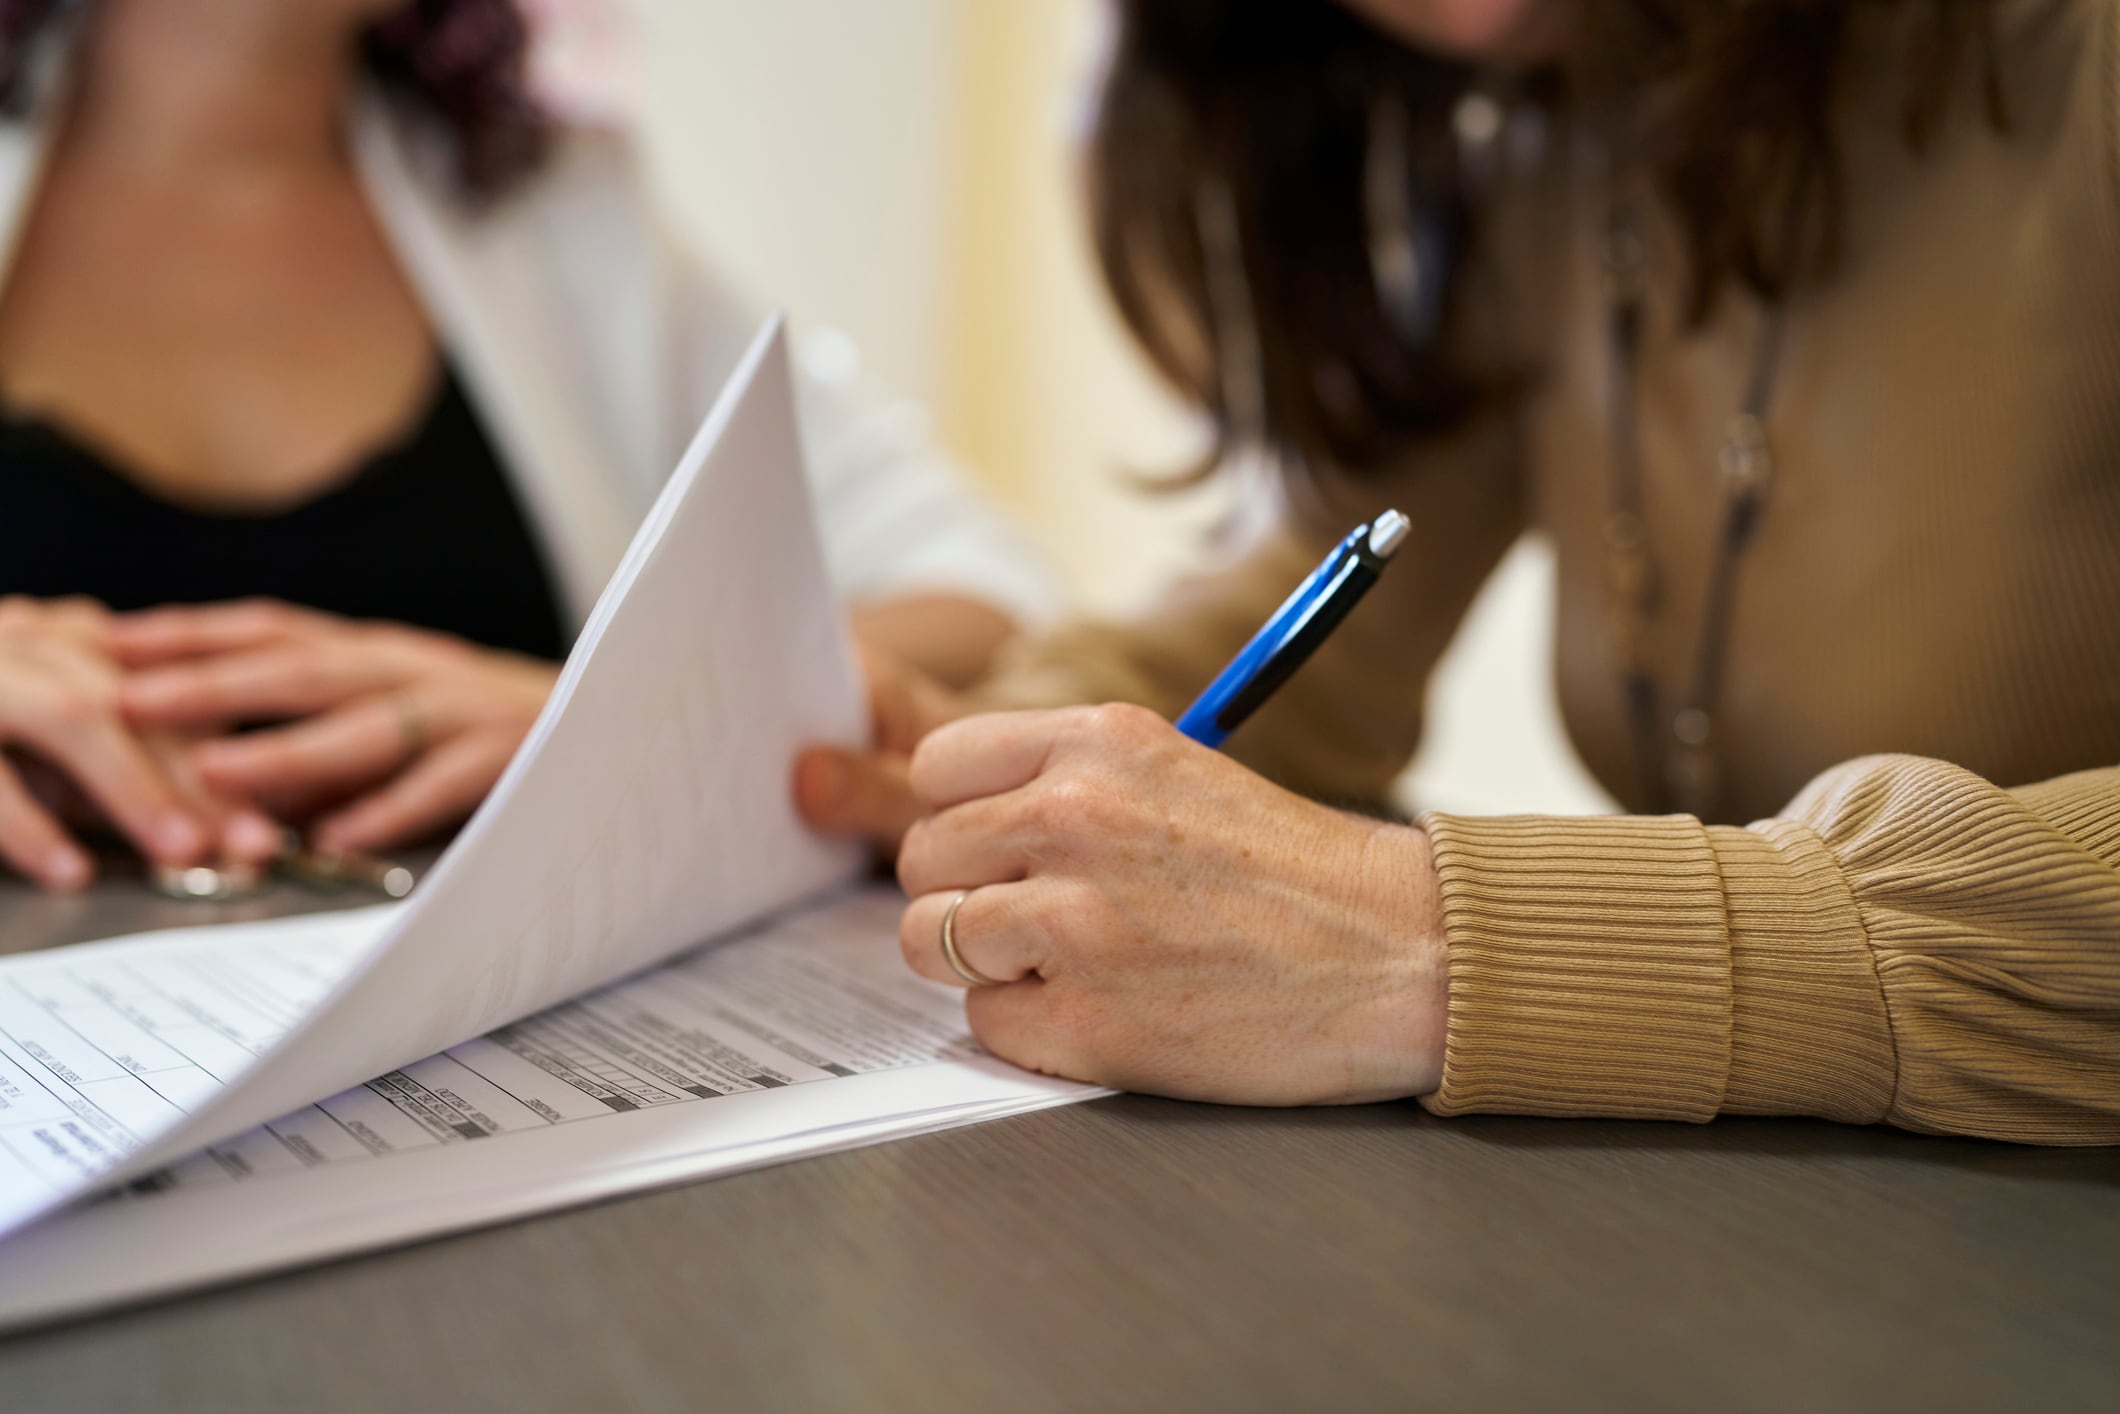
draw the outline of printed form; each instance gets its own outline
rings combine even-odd
[[[197,930],[190,946],[128,946],[128,939],[17,958],[0,977],[0,1192],[43,1186],[56,1194],[76,1193],[213,1097],[315,1007],[376,939],[382,909],[269,925],[260,936],[246,937],[240,928]]]
[[[911,975],[896,955],[897,896],[876,889],[852,894],[525,1019],[230,1138],[53,1217],[0,1245],[0,1329],[638,1189],[1064,1103],[1097,1091],[1029,1075],[983,1056],[964,1029],[960,994]],[[9,979],[10,1001],[1,1011],[0,1162],[67,1179],[83,1146],[126,1152],[139,1143],[126,1119],[131,1107],[194,1104],[247,1047],[261,1045],[359,949],[373,918],[328,916],[289,923],[311,936],[273,946],[134,959],[116,942]]]

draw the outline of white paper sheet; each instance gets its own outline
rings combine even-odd
[[[387,909],[272,923],[177,930],[15,957],[0,974],[0,1191],[64,1193],[101,1182],[145,1140],[203,1105],[246,1070],[331,991],[381,936],[388,922]]]
[[[237,1136],[0,1243],[0,1328],[40,1321],[646,1188],[1040,1108],[1100,1092],[1031,1075],[982,1056],[964,1030],[960,993],[918,979],[899,962],[894,936],[900,899],[884,889],[839,898],[516,1023]],[[27,987],[54,1015],[139,1057],[162,1058],[99,1011],[154,1013],[164,972],[183,973],[165,954],[149,956],[138,993],[112,998],[75,984],[79,969],[58,954]],[[305,951],[327,954],[368,923],[309,922]],[[214,983],[262,999],[282,986],[279,974],[252,958],[263,977],[227,972]]]
[[[0,1235],[72,1200],[640,968],[824,889],[850,874],[856,859],[804,831],[789,804],[788,769],[800,742],[860,738],[861,703],[840,613],[826,583],[800,461],[784,342],[777,320],[762,331],[651,513],[583,632],[548,705],[497,787],[408,903],[343,922],[258,924],[0,959]],[[38,1000],[56,956],[67,959],[66,998]],[[110,1048],[80,1028],[104,1027]]]

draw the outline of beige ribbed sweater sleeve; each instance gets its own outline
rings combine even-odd
[[[1902,756],[1855,760],[1815,780],[1781,817],[1744,828],[1707,826],[1690,818],[1426,817],[1441,881],[1449,956],[1449,1019],[1444,1084],[1428,1104],[1439,1113],[1499,1112],[1704,1120],[1718,1113],[1801,1115],[2043,1144],[2120,1144],[2120,767],[2006,791],[1944,762]]]

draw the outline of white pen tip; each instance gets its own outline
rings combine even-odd
[[[1410,530],[1410,520],[1394,508],[1383,513],[1372,523],[1368,540],[1370,552],[1381,558],[1389,558],[1396,552]]]

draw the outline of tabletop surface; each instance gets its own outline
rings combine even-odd
[[[1410,1105],[1256,1112],[1126,1096],[666,1190],[0,1339],[0,1410],[73,1410],[1414,1409],[2120,1409],[2120,1151],[2041,1151],[1800,1122],[1722,1121],[1706,1126],[1488,1119],[1436,1121]],[[232,905],[175,904],[117,880],[74,900],[45,899],[0,882],[0,951],[325,905],[290,891]]]

